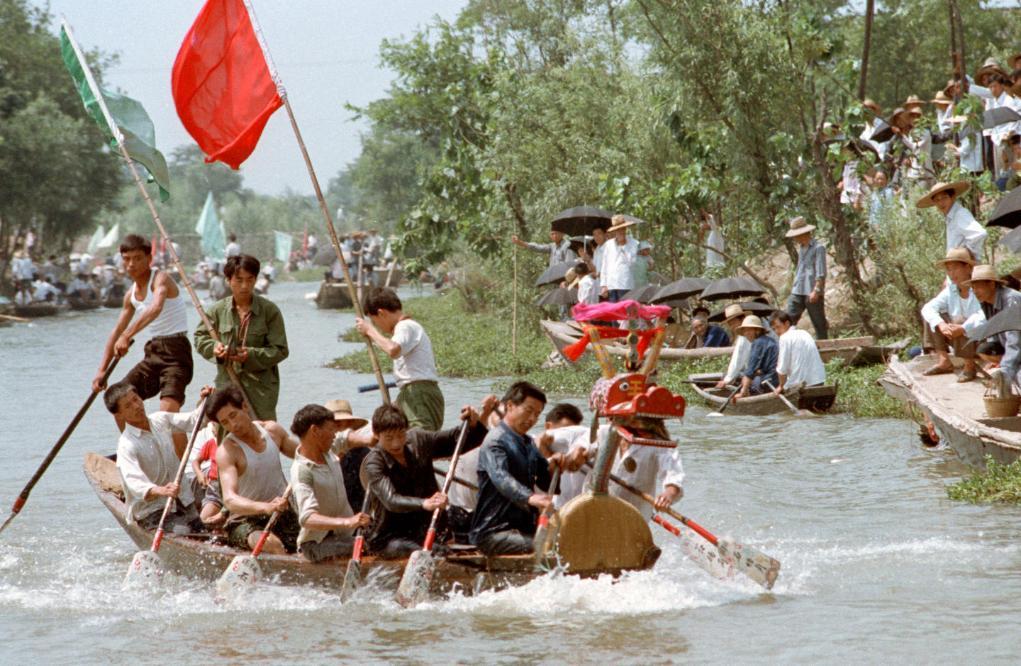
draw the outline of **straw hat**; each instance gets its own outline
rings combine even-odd
[[[606,230],[607,233],[611,233],[637,224],[636,220],[628,220],[622,215],[614,215],[611,219],[613,225]]]
[[[914,106],[914,107],[918,107],[922,106],[926,103],[916,95],[912,94],[907,98],[903,104],[903,108],[909,109]]]
[[[790,230],[786,232],[785,237],[792,238],[812,231],[817,227],[807,224],[803,216],[797,216],[789,221]]]
[[[742,324],[737,328],[737,332],[741,333],[746,329],[753,329],[766,330],[760,318],[755,315],[747,315],[742,322]]]
[[[963,284],[967,285],[979,281],[990,281],[1005,284],[1004,280],[1000,279],[992,265],[984,264],[974,266],[972,273],[971,279],[964,282]]]
[[[866,98],[862,103],[863,107],[872,111],[877,115],[881,115],[882,111],[880,105],[870,98]]]
[[[953,262],[965,263],[974,266],[976,262],[968,248],[964,247],[956,247],[949,250],[944,258],[935,262],[935,265],[940,266]]]
[[[957,197],[968,191],[971,187],[970,182],[962,180],[949,183],[938,182],[930,189],[928,193],[919,199],[916,203],[916,208],[926,208],[934,205],[933,196],[940,192],[948,192],[953,196]]]
[[[981,67],[977,71],[974,78],[976,83],[981,86],[986,86],[988,77],[993,74],[999,74],[1003,76],[1008,76],[1007,72],[998,64],[995,58],[990,57],[986,59]]]
[[[354,416],[349,401],[341,399],[327,401],[324,406],[329,410],[334,413],[334,420],[346,428],[356,429],[364,426],[368,423],[367,419]]]
[[[897,107],[890,116],[890,126],[897,126],[900,118],[904,116],[917,116],[919,112],[918,112],[917,108],[907,109],[903,107]]]
[[[731,320],[745,315],[745,311],[740,304],[733,303],[727,306],[724,311],[724,317],[723,321],[727,322]]]
[[[935,96],[931,101],[934,104],[943,106],[947,106],[952,105],[953,101],[943,90],[937,92]]]

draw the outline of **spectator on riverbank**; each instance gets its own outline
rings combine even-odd
[[[802,216],[791,219],[786,237],[795,239],[798,246],[798,257],[792,289],[787,305],[787,311],[796,326],[806,308],[807,309],[818,339],[828,339],[828,324],[825,313],[826,247],[813,237],[814,226],[808,224]]]
[[[516,235],[512,235],[511,240],[515,245],[537,253],[545,253],[549,254],[548,267],[563,263],[576,261],[578,257],[570,245],[570,239],[561,232],[553,229],[549,233],[550,243],[525,242]]]

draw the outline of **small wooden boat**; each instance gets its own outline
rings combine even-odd
[[[952,448],[965,463],[983,468],[987,454],[1001,464],[1009,464],[1021,457],[1021,417],[988,418],[983,399],[985,389],[981,382],[958,383],[955,373],[925,377],[924,372],[936,363],[935,355],[923,355],[904,363],[893,357],[878,382],[890,396],[907,403],[912,409],[913,415],[922,423],[931,423],[941,442]]]
[[[857,355],[861,349],[875,345],[875,339],[871,336],[843,338],[815,341],[824,362],[837,358],[848,361]],[[577,341],[582,335],[581,328],[574,322],[563,322],[541,319],[540,324],[543,332],[561,355],[565,347]],[[729,356],[733,352],[733,347],[729,347],[687,349],[664,347],[660,353],[659,362],[669,362]],[[626,345],[607,340],[603,345],[610,354],[618,356],[626,356],[628,352]]]
[[[832,408],[837,394],[837,387],[832,385],[810,387],[796,387],[785,389],[784,394],[790,402],[800,409],[804,409],[819,413],[825,412]],[[740,399],[730,405],[723,413],[733,415],[750,415],[759,416],[789,412],[789,407],[777,396],[770,393]],[[689,374],[689,380],[695,392],[713,409],[719,409],[726,401],[733,389],[715,389],[715,385],[723,376],[719,373]]]
[[[83,298],[76,296],[68,296],[68,304],[71,310],[80,311],[97,309],[102,305],[102,301],[98,296],[93,298]]]
[[[319,309],[348,309],[353,307],[353,305],[346,282],[336,282],[324,280],[321,284],[315,299],[316,304]]]
[[[395,266],[391,274],[389,268],[376,267],[374,270],[374,284],[379,287],[390,286],[388,287],[395,289],[400,285],[404,278],[402,269],[398,266]],[[389,276],[389,285],[387,282]]]
[[[14,305],[14,314],[21,317],[32,318],[51,316],[55,315],[62,311],[67,309],[68,305],[51,302],[34,302],[26,305]]]

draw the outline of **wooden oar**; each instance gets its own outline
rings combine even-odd
[[[23,489],[14,503],[10,515],[0,527],[1,534],[25,505],[31,492],[78,425],[99,394],[99,391],[93,390],[85,402],[78,411],[55,444],[44,459],[37,470]],[[121,357],[115,356],[108,364],[103,376],[101,385],[105,385],[113,371],[116,367]]]
[[[267,522],[256,545],[249,555],[239,555],[235,557],[218,580],[216,584],[218,594],[221,598],[235,592],[246,585],[254,585],[262,576],[262,571],[257,559],[261,553],[270,534],[271,529],[279,518],[281,512],[274,511]],[[289,498],[293,488],[288,484],[283,495],[285,499]]]
[[[795,416],[803,417],[806,416],[814,416],[814,414],[808,410],[800,409],[795,406],[782,392],[775,392],[775,387],[767,380],[765,380],[761,383],[774,392]]]
[[[698,534],[715,547],[724,561],[733,561],[736,569],[767,589],[771,589],[778,575],[781,566],[779,561],[750,546],[727,539],[719,539],[702,526],[668,507],[662,510]],[[655,500],[652,496],[629,484],[611,473],[610,479],[633,494],[638,496],[655,508]]]
[[[533,540],[533,550],[536,562],[541,563],[545,562],[547,551],[547,544],[550,516],[553,512],[552,496],[560,479],[561,469],[558,467],[554,472],[549,487],[549,493],[551,500],[549,507],[540,514],[536,531]]]
[[[719,409],[709,413],[707,416],[721,416],[726,409],[731,403],[736,395],[741,389],[739,384],[730,394],[727,399]]]
[[[406,608],[412,607],[427,598],[436,566],[436,562],[432,555],[432,549],[436,535],[436,526],[442,509],[438,508],[434,510],[422,549],[414,551],[409,558],[397,589],[396,601]],[[469,428],[469,420],[465,419],[461,429],[444,483],[442,491],[446,495],[454,477],[457,463]]]
[[[31,322],[31,319],[17,316],[4,314],[0,314],[0,318],[6,319],[22,323],[27,323]]]
[[[160,579],[165,569],[159,556],[158,552],[164,536],[165,523],[177,497],[167,497],[162,515],[152,542],[150,550],[137,551],[130,565],[124,580],[125,585],[136,584]],[[204,424],[205,420],[204,408],[205,398],[195,407],[199,414],[180,462],[175,478],[174,483],[180,486],[196,439]]]
[[[346,569],[340,596],[342,602],[347,601],[361,582],[361,561],[364,544],[364,529],[360,527],[356,530],[352,554]],[[368,512],[371,496],[371,489],[366,488],[362,506],[361,513]]]

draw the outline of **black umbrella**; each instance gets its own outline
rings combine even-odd
[[[1002,106],[984,111],[983,116],[983,129],[991,129],[1001,125],[1021,120],[1021,116],[1016,111],[1009,107]]]
[[[1003,246],[1015,254],[1021,254],[1021,228],[1014,228],[1003,236],[999,241],[998,244]]]
[[[716,280],[710,283],[700,294],[700,299],[707,300],[735,299],[744,296],[761,296],[767,291],[765,287],[748,277],[731,277]]]
[[[623,296],[621,300],[634,300],[645,305],[651,303],[651,299],[658,293],[662,286],[658,284],[651,284],[643,287],[638,287],[629,291]]]
[[[968,335],[969,339],[977,341],[987,339],[995,335],[1008,331],[1021,331],[1021,304],[1014,304],[1006,308],[995,315]]]
[[[601,209],[587,206],[581,206],[568,209],[557,214],[552,223],[552,229],[571,236],[590,235],[595,228],[608,229],[611,225],[612,213]]]
[[[578,264],[576,262],[562,262],[549,267],[536,281],[534,286],[538,287],[550,284],[555,284],[564,280],[568,271]]]
[[[570,305],[577,303],[577,290],[562,288],[555,288],[537,298],[535,302],[536,306],[547,306]]]
[[[985,226],[999,226],[1013,229],[1021,225],[1021,187],[1017,187],[1012,190],[998,202],[996,207]]]
[[[662,287],[655,295],[652,300],[653,303],[662,303],[672,299],[685,299],[691,296],[701,293],[710,283],[709,279],[699,278],[681,278]]]
[[[743,302],[738,303],[744,311],[756,314],[771,314],[777,309],[773,306],[768,304],[753,301]],[[723,321],[725,317],[725,308],[713,314],[708,319],[709,322],[717,323]]]
[[[874,142],[881,143],[888,141],[893,138],[894,134],[893,129],[884,119],[877,119],[874,130],[869,139]]]

